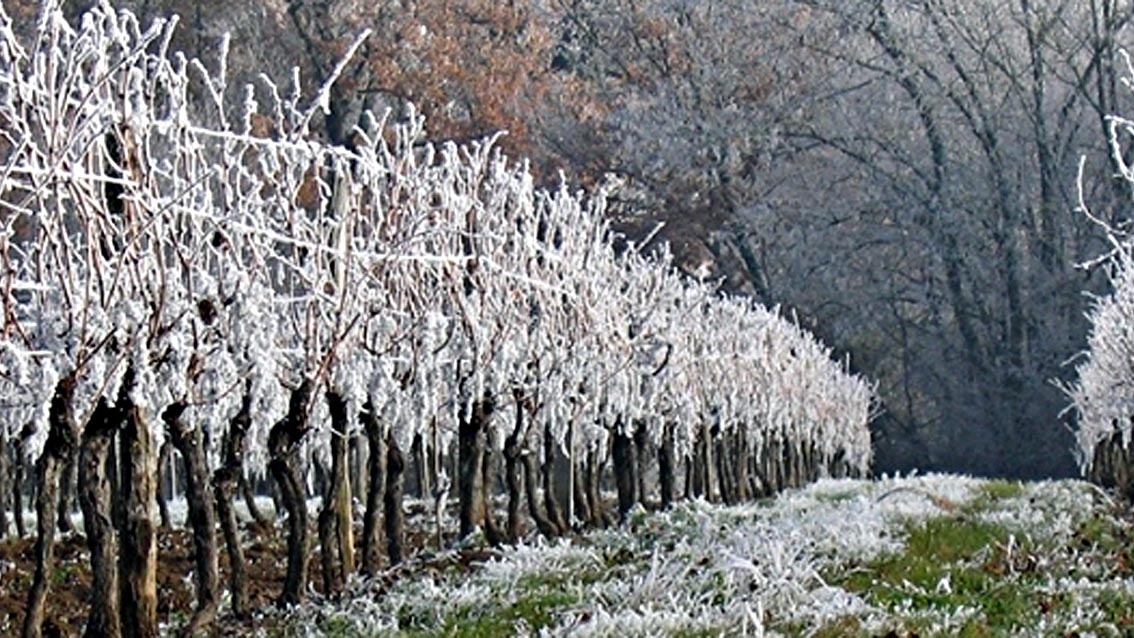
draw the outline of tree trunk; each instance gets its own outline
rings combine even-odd
[[[301,604],[306,592],[308,552],[308,517],[304,487],[298,467],[300,444],[309,429],[308,412],[314,383],[306,378],[301,385],[291,393],[287,415],[272,427],[269,433],[269,469],[279,488],[282,501],[288,515],[288,566],[284,587],[278,599],[279,604],[287,606]]]
[[[484,498],[484,481],[483,466],[485,443],[485,434],[484,425],[486,418],[485,402],[478,401],[473,404],[467,418],[461,417],[458,432],[458,462],[459,535],[462,539],[484,524],[486,505]],[[487,412],[491,412],[491,406],[487,406]]]
[[[327,468],[324,466],[322,458],[311,450],[303,450],[308,453],[301,458],[301,462],[298,468],[300,477],[304,479],[305,489],[309,480],[310,488],[305,492],[309,495],[319,494],[320,498],[328,492],[329,480]]]
[[[730,490],[729,475],[727,464],[727,456],[724,452],[724,447],[720,438],[715,438],[711,444],[711,451],[712,465],[709,469],[710,473],[709,492],[711,502],[729,504],[733,503]]]
[[[431,470],[428,458],[427,442],[422,434],[418,432],[411,445],[410,454],[413,460],[414,474],[417,483],[418,497],[424,501],[430,499],[432,495],[431,476]]]
[[[542,470],[543,494],[546,515],[561,533],[565,533],[570,529],[557,495],[555,489],[555,457],[556,447],[549,424],[545,424],[543,441],[544,459]]]
[[[524,481],[529,512],[539,531],[545,538],[553,538],[561,534],[562,530],[541,510],[541,501],[538,491],[540,476],[539,465],[534,454],[529,451],[525,451],[520,454],[525,474]]]
[[[345,587],[349,575],[355,571],[351,485],[349,474],[349,441],[347,436],[349,429],[347,406],[346,400],[336,392],[327,392],[326,397],[331,418],[331,451],[332,465],[331,476],[319,519],[323,565],[324,594],[330,596],[341,592]]]
[[[750,451],[748,437],[743,434],[738,432],[736,436],[735,445],[735,461],[737,500],[743,502],[750,500],[752,496],[750,484],[749,466],[750,466]]]
[[[10,486],[14,483],[12,473],[7,426],[0,424],[0,541],[6,539],[9,533],[8,513],[11,502]],[[18,511],[14,514],[19,515]]]
[[[231,596],[233,614],[239,618],[247,617],[249,610],[247,604],[247,578],[244,553],[241,544],[237,520],[233,506],[237,484],[243,475],[243,460],[246,435],[251,426],[251,410],[252,400],[249,381],[246,385],[240,410],[230,422],[228,432],[223,444],[223,465],[214,473],[213,480],[217,509],[229,559],[229,588]]]
[[[717,428],[706,425],[704,427],[705,444],[703,448],[705,456],[703,467],[705,474],[704,480],[705,492],[705,498],[710,502],[717,502],[718,498],[714,490],[717,484],[716,469],[716,463],[714,457],[715,442],[717,437],[714,432]]]
[[[521,519],[521,509],[523,505],[523,488],[522,467],[519,460],[519,447],[512,437],[508,437],[505,443],[504,457],[505,469],[505,476],[508,498],[505,533],[509,543],[518,543],[522,534]]]
[[[635,424],[633,435],[634,443],[634,454],[635,474],[637,483],[636,488],[637,501],[645,505],[650,495],[649,485],[647,481],[647,461],[649,457],[649,451],[650,443],[648,433],[644,422],[639,422]]]
[[[127,401],[123,407],[124,427],[120,433],[121,485],[120,497],[124,514],[119,534],[120,609],[123,635],[127,638],[156,638],[158,634],[157,609],[157,543],[156,480],[158,460],[158,450],[142,407],[134,405],[127,394]],[[125,383],[129,387],[133,382],[133,374],[128,371]]]
[[[623,433],[617,424],[613,435],[612,448],[613,460],[618,498],[618,510],[620,519],[624,521],[627,515],[637,501],[637,486],[635,456],[632,438]]]
[[[521,392],[515,392],[515,417],[513,429],[505,440],[503,453],[504,457],[504,471],[508,497],[506,528],[506,535],[509,543],[517,543],[521,535],[521,524],[520,517],[523,495],[523,487],[522,470],[519,457],[521,453],[520,440],[524,432],[524,409]]]
[[[709,444],[708,435],[708,429],[702,425],[696,428],[690,468],[691,488],[692,495],[697,498],[702,498],[708,500],[710,488],[708,482],[706,465],[708,457],[707,448]]]
[[[716,475],[720,497],[725,504],[731,505],[736,503],[733,487],[733,475],[730,460],[729,448],[728,444],[729,440],[727,433],[722,433],[714,442],[716,465]]]
[[[168,505],[166,482],[170,483],[169,498],[173,498],[172,491],[172,444],[167,440],[160,449],[155,480],[157,488],[156,497],[161,528],[169,531],[173,527]]]
[[[768,486],[765,479],[763,461],[765,454],[767,443],[762,441],[758,449],[750,449],[749,454],[749,481],[751,488],[751,494],[753,498],[757,499],[765,497],[769,494]]]
[[[774,494],[771,464],[771,458],[772,454],[771,449],[772,444],[771,441],[765,441],[760,450],[758,462],[758,474],[761,484],[761,497],[768,497]]]
[[[272,479],[268,484],[268,494],[272,501],[272,507],[277,520],[286,510],[281,492],[277,483]],[[245,501],[247,501],[250,490],[243,490]],[[248,479],[247,474],[244,479]],[[270,470],[269,477],[270,479]]]
[[[583,457],[572,462],[573,482],[572,480],[573,497],[575,508],[575,515],[578,520],[572,523],[589,524],[592,519],[592,514],[586,488],[586,469],[585,459],[586,455],[584,453]]]
[[[121,425],[121,413],[100,398],[82,436],[78,467],[79,501],[83,516],[87,545],[90,555],[92,579],[90,609],[83,638],[119,638],[121,634],[117,556],[117,540],[112,518],[113,495],[108,474],[108,461],[110,448],[113,444],[113,434]]]
[[[77,487],[77,456],[73,451],[61,475],[58,511],[58,532],[67,533],[74,530],[71,515],[76,509],[75,494]]]
[[[57,382],[51,402],[48,423],[49,430],[43,451],[37,464],[37,482],[40,490],[36,501],[37,521],[37,537],[34,549],[35,569],[32,585],[28,593],[28,600],[23,629],[23,638],[40,638],[44,615],[46,598],[50,585],[50,573],[54,567],[54,549],[56,530],[59,483],[65,466],[74,454],[77,436],[72,409],[76,382],[73,375],[68,375]]]
[[[265,514],[257,504],[255,492],[252,488],[252,482],[242,470],[239,477],[239,489],[243,500],[251,518],[258,528],[266,530],[270,530],[273,526],[273,522],[272,518]]]
[[[200,427],[190,428],[184,421],[185,403],[174,403],[163,412],[162,418],[168,428],[172,445],[176,447],[184,463],[185,485],[189,525],[192,529],[195,552],[195,575],[197,599],[197,608],[185,630],[185,635],[194,635],[203,629],[207,629],[215,620],[220,602],[220,592],[218,566],[219,554],[216,533],[216,521],[215,496],[210,482],[204,437]]]
[[[377,574],[379,560],[380,526],[382,500],[386,487],[386,469],[387,455],[385,447],[385,436],[372,402],[366,402],[360,415],[369,446],[367,495],[362,538],[362,572],[369,577]]]
[[[125,518],[124,501],[121,497],[122,489],[121,465],[119,461],[120,453],[119,444],[120,436],[117,430],[112,435],[113,440],[109,450],[107,473],[111,484],[112,502],[112,518],[116,531],[123,527]],[[115,409],[122,410],[124,406],[120,403]],[[120,423],[124,423],[125,417],[120,416]]]
[[[484,526],[486,537],[490,545],[496,547],[506,542],[505,535],[496,521],[492,505],[492,497],[496,488],[496,475],[494,459],[490,445],[486,445],[483,452],[481,466],[483,475],[481,484],[482,488],[482,494],[481,499],[485,506],[484,515]],[[491,438],[491,434],[486,432],[486,441]]]
[[[24,494],[26,485],[26,463],[25,456],[22,451],[22,445],[17,444],[14,454],[15,473],[13,489],[12,506],[17,536],[23,538],[27,536],[26,524],[24,518]]]
[[[587,495],[594,526],[608,526],[614,522],[602,499],[601,490],[602,475],[605,464],[605,455],[601,454],[599,450],[594,449],[588,455]]]
[[[786,489],[788,480],[787,467],[787,452],[783,442],[777,440],[773,448],[774,454],[772,459],[773,481],[773,486],[775,493],[779,493]]]
[[[399,564],[403,561],[404,533],[404,514],[402,505],[404,493],[404,476],[405,464],[404,457],[391,431],[387,436],[386,489],[384,503],[384,523],[388,548],[388,559],[391,566]]]
[[[794,444],[785,446],[785,467],[787,471],[787,487],[794,488],[801,486],[801,474],[800,470],[801,462],[798,445]]]
[[[351,482],[351,493],[360,496],[367,493],[367,481],[365,457],[364,437],[363,433],[357,433],[349,438],[349,450],[350,468],[349,475]]]
[[[676,459],[673,424],[667,423],[664,427],[662,443],[658,451],[659,481],[660,483],[661,501],[663,509],[669,509],[675,501],[676,491]]]

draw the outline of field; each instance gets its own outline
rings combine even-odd
[[[250,623],[221,622],[222,631],[231,635],[292,636],[685,636],[897,637],[970,636],[1134,636],[1134,530],[1126,509],[1094,486],[1078,481],[1018,483],[949,476],[913,477],[873,481],[827,480],[757,504],[729,507],[691,501],[666,512],[634,511],[626,525],[547,543],[535,536],[518,547],[493,550],[474,537],[440,553],[426,548],[431,541],[426,515],[410,518],[419,550],[410,562],[373,580],[353,582],[350,595],[334,601],[317,599],[286,612],[265,604],[283,574],[283,549],[279,531],[260,530],[251,552],[258,613]],[[83,594],[86,580],[80,535],[64,541],[51,614],[57,635],[72,635],[80,626]],[[163,629],[172,633],[191,609],[190,557],[184,533],[173,531],[162,536],[173,560],[162,562]],[[28,541],[7,541],[0,556],[1,635],[15,635],[28,564],[18,559]]]
[[[1088,483],[1065,481],[1026,484],[943,476],[874,481],[825,481],[754,506],[724,507],[692,502],[665,513],[638,512],[624,528],[595,532],[575,540],[548,544],[536,543],[487,557],[476,567],[420,571],[395,584],[362,584],[350,601],[306,607],[286,625],[291,636],[831,636],[1134,636],[1134,551],[1129,520],[1109,497]]]

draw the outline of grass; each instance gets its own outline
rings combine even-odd
[[[1021,482],[989,481],[980,485],[973,498],[950,514],[905,523],[903,549],[865,563],[827,570],[829,581],[855,593],[901,620],[892,623],[887,635],[987,637],[1030,635],[1062,614],[1071,613],[1085,600],[1052,592],[1051,583],[1062,577],[1082,577],[1081,568],[1096,573],[1097,564],[1114,563],[1110,575],[1130,576],[1134,561],[1129,524],[1099,511],[1079,522],[1072,536],[1034,539],[1029,533],[983,519],[980,515],[1027,495],[1027,486]],[[1089,602],[1100,612],[1085,630],[1103,635],[1134,636],[1134,593],[1102,588]],[[856,618],[848,617],[796,635],[823,636],[878,636],[877,630],[867,630]],[[955,619],[954,623],[942,627],[942,617]],[[1077,630],[1053,635],[1081,635]]]
[[[1034,621],[1038,605],[1027,577],[1007,578],[1010,567],[1005,564],[1010,532],[1002,527],[964,515],[949,515],[908,524],[905,550],[899,553],[886,556],[853,570],[843,577],[833,579],[848,590],[865,596],[870,602],[891,610],[901,609],[916,612],[931,610],[951,612],[974,610],[973,617],[965,622],[957,635],[995,635],[999,628],[1012,629],[1024,626]],[[930,629],[915,620],[901,629],[923,635]]]
[[[754,626],[787,638],[965,637],[1098,636],[1134,637],[1134,528],[1091,489],[1077,482],[1027,483],[940,477],[875,482],[832,482],[755,505],[726,508],[691,502],[664,513],[635,512],[626,526],[592,533],[574,542],[526,546],[470,570],[432,573],[406,580],[399,589],[365,603],[369,621],[356,622],[349,607],[321,615],[317,630],[295,634],[341,638],[375,636],[475,638],[491,636],[674,636],[682,638],[753,635]]]
[[[552,625],[574,605],[578,604],[580,600],[578,593],[568,589],[565,582],[552,580],[543,582],[533,579],[518,586],[514,596],[487,601],[481,604],[461,606],[435,620],[407,618],[402,619],[403,636],[410,638],[438,637],[443,638],[478,638],[509,637],[531,633]]]

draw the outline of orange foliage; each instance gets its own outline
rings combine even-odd
[[[388,17],[369,42],[369,60],[376,88],[396,98],[413,101],[429,119],[431,133],[440,138],[470,139],[501,130],[509,131],[503,145],[514,155],[536,155],[529,124],[540,103],[547,99],[553,82],[549,63],[554,42],[547,27],[526,3],[499,2],[488,0],[423,0]]]

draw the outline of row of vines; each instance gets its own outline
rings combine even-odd
[[[1108,251],[1081,267],[1106,269],[1112,289],[1110,293],[1096,298],[1088,314],[1091,325],[1087,348],[1076,360],[1076,380],[1062,387],[1072,402],[1066,411],[1073,413],[1076,424],[1076,456],[1082,474],[1092,481],[1117,491],[1128,500],[1134,500],[1134,448],[1130,445],[1134,439],[1134,239],[1127,210],[1093,210],[1080,189],[1079,211],[1100,228],[1108,242]],[[1128,188],[1134,185],[1134,168],[1129,159],[1131,141],[1134,137],[1134,119],[1112,114],[1108,119],[1112,157],[1119,172],[1114,176]],[[1127,57],[1124,82],[1127,89],[1134,88],[1134,68]]]
[[[641,502],[664,506],[683,496],[741,501],[824,475],[861,475],[869,469],[872,390],[796,324],[747,300],[720,296],[711,284],[678,276],[666,253],[615,245],[603,215],[610,184],[594,193],[537,189],[529,170],[495,152],[492,139],[463,145],[426,143],[421,117],[370,117],[350,149],[321,144],[310,130],[327,106],[329,79],[313,99],[303,97],[298,76],[282,86],[265,77],[257,87],[227,87],[222,50],[217,64],[188,60],[168,48],[174,20],[147,26],[104,5],[72,25],[48,5],[31,40],[21,41],[0,13],[0,238],[2,325],[0,356],[0,448],[20,450],[17,465],[35,462],[37,565],[22,635],[40,636],[63,485],[72,466],[94,583],[86,636],[157,636],[156,534],[159,452],[167,442],[175,451],[195,546],[197,607],[190,632],[215,622],[226,586],[233,614],[248,614],[240,528],[232,505],[244,476],[270,480],[286,513],[288,568],[279,601],[295,605],[306,595],[313,534],[317,534],[324,594],[339,592],[353,573],[371,575],[406,558],[403,499],[407,472],[418,466],[416,486],[443,506],[452,484],[462,536],[480,529],[492,543],[516,542],[530,528],[549,536],[613,521]],[[217,568],[222,545],[233,569],[222,587]],[[309,521],[307,498],[322,496],[318,520]],[[605,485],[617,491],[617,512],[607,512]]]

